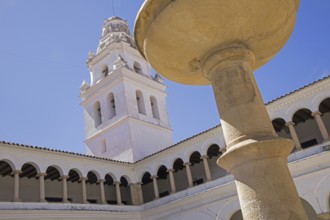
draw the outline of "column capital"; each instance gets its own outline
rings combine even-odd
[[[171,168],[172,169],[167,169],[167,173],[171,172],[175,172],[175,169]]]
[[[83,181],[85,181],[89,179],[86,177],[82,177],[78,180]]]
[[[153,179],[157,179],[159,177],[157,175],[153,175],[149,178]]]
[[[44,176],[44,177],[47,176],[47,173],[39,173],[38,172],[37,177]]]
[[[323,114],[319,111],[314,111],[316,112],[313,112],[310,114],[314,117],[317,115],[321,116]]]
[[[209,159],[208,155],[204,155],[199,158],[201,159]]]
[[[20,170],[15,170],[11,172],[13,173],[11,174],[21,174],[23,172]]]
[[[285,126],[290,127],[291,126],[295,126],[296,124],[294,122],[290,121],[291,122],[287,122],[286,121]]]
[[[132,186],[136,186],[134,185],[138,186],[136,185],[142,185],[142,183],[141,182],[137,182],[135,183],[130,183],[127,185]]]
[[[122,183],[119,181],[114,181],[113,185],[120,185]]]
[[[68,175],[63,175],[59,178],[62,179],[60,180],[67,179],[70,177]]]
[[[96,182],[99,183],[103,183],[107,180],[104,179],[100,179]]]
[[[190,166],[192,164],[190,162],[186,162],[182,164],[185,166]]]

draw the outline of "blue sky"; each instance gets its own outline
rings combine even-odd
[[[96,50],[101,33],[103,20],[113,15],[112,4],[110,0],[96,0],[92,1],[82,0],[0,0],[0,74],[1,78],[0,93],[0,140],[84,153],[85,149],[84,138],[85,138],[83,112],[80,106],[79,91],[80,84],[84,80],[89,80],[89,74],[86,65],[86,60],[89,50]],[[269,101],[330,74],[330,0],[302,0],[294,33],[286,45],[275,58],[263,67],[256,71],[255,75],[265,102]],[[174,143],[219,124],[219,118],[210,86],[186,86],[166,81],[168,88],[168,110],[172,128],[174,132]],[[128,20],[132,31],[135,18],[143,0],[114,0],[116,15]]]

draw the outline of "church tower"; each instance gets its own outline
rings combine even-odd
[[[151,72],[151,67],[140,54],[137,49],[133,38],[130,34],[127,21],[117,17],[112,17],[105,20],[103,26],[102,35],[96,53],[90,52],[87,61],[91,79],[90,85],[84,81],[81,87],[81,105],[84,109],[87,151],[88,154],[122,161],[133,162],[165,148],[172,144],[172,131],[170,127],[167,111],[166,102],[166,87],[163,83],[163,79],[157,74],[154,77]]]

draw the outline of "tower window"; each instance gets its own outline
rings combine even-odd
[[[108,97],[109,114],[109,119],[111,119],[116,116],[116,107],[115,98],[113,93],[110,93]]]
[[[145,105],[144,102],[143,95],[141,91],[136,91],[136,96],[138,111],[141,115],[142,114],[146,115]]]
[[[104,68],[102,72],[104,77],[108,76],[109,72],[109,70],[107,66],[105,67]]]
[[[101,109],[100,102],[96,102],[94,105],[94,117],[95,127],[99,126],[102,122],[102,114]]]
[[[106,140],[103,140],[101,144],[101,153],[103,154],[107,152],[107,144]]]
[[[134,67],[134,71],[137,73],[142,74],[142,70],[141,66],[138,62],[134,62],[134,66],[132,67]]]
[[[150,97],[150,101],[152,112],[153,118],[160,119],[158,104],[156,98],[153,96]]]

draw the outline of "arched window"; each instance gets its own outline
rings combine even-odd
[[[291,138],[290,132],[288,126],[287,128],[286,123],[284,119],[280,118],[275,118],[277,119],[272,120],[272,124],[274,128],[274,130],[275,130],[279,137],[287,138]]]
[[[25,202],[38,202],[40,201],[39,194],[39,183],[37,179],[37,176],[38,172],[35,166],[31,164],[27,163],[22,166],[21,171],[22,171],[20,175],[20,199]]]
[[[97,185],[98,181],[98,178],[95,172],[91,171],[89,171],[87,175],[86,187],[87,197],[87,201],[90,203],[101,203],[100,199],[101,195],[100,196],[99,186]]]
[[[109,72],[108,66],[105,66],[102,71],[104,77],[108,76]]]
[[[160,119],[158,104],[156,98],[153,96],[150,97],[150,101],[152,112],[153,118]]]
[[[148,172],[146,172],[143,176],[141,181],[142,185],[141,188],[142,186],[143,201],[146,203],[151,201],[155,199],[154,193],[153,182],[152,184],[151,174]]]
[[[138,113],[146,115],[145,105],[143,95],[141,91],[136,91],[136,96],[138,111]]]
[[[185,168],[183,160],[180,158],[178,158],[174,161],[173,165],[174,173],[174,177],[176,186],[176,190],[179,191],[187,189],[189,187],[187,174],[186,172],[186,168]]]
[[[158,178],[157,179],[159,191],[159,197],[163,197],[169,195],[171,191],[170,182],[167,171],[167,169],[163,164],[158,170],[157,174]]]
[[[138,62],[134,62],[134,63],[133,67],[135,72],[141,74],[142,74],[142,70],[141,66]]]
[[[14,179],[11,175],[12,171],[13,173],[13,169],[12,167],[8,162],[4,161],[0,161],[0,185],[2,186],[0,190],[0,201],[4,201],[9,202],[13,200],[13,195],[12,190],[7,190],[10,189],[14,184]]]
[[[129,183],[126,177],[122,176],[120,179],[120,189],[122,201],[123,204],[128,205],[132,205],[132,202],[130,190]]]
[[[105,190],[105,197],[108,204],[117,204],[116,192],[114,184],[114,178],[111,174],[107,174],[106,173],[104,186]]]
[[[227,172],[222,168],[218,166],[216,162],[219,157],[221,156],[220,148],[217,144],[213,144],[208,148],[207,153],[208,158],[209,157],[208,162],[212,178],[213,179],[215,179],[223,177],[227,175]]]
[[[110,93],[108,97],[109,109],[109,119],[111,119],[116,116],[116,108],[114,94],[112,93]]]
[[[316,145],[322,141],[322,137],[318,128],[315,120],[312,115],[312,112],[308,109],[304,108],[297,111],[295,113],[292,118],[292,120],[295,124],[295,129],[299,139],[302,148],[307,148]]]
[[[46,171],[45,182],[45,200],[48,202],[63,202],[63,195],[61,178],[61,174],[59,170],[54,166],[49,166]]]
[[[102,116],[100,102],[96,102],[94,105],[94,117],[95,127],[99,126],[102,122]]]
[[[76,190],[81,188],[81,184],[79,182],[82,176],[80,172],[76,169],[71,169],[68,174],[67,185],[68,196],[69,196],[68,200],[74,203],[83,203],[83,201],[82,194],[80,190]]]
[[[206,176],[204,166],[202,162],[201,155],[199,152],[196,151],[191,154],[189,161],[191,165],[191,171],[194,185],[198,185],[203,183],[206,182]]]

